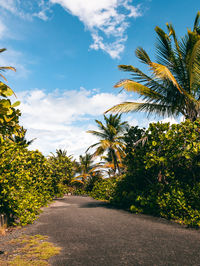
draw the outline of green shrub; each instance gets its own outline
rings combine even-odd
[[[50,200],[51,200],[55,193],[53,183],[52,170],[46,158],[38,151],[30,151],[25,148],[15,144],[4,141],[1,145],[0,150],[0,166],[1,164],[0,173],[0,213],[6,213],[12,220],[16,220],[22,225],[30,223],[34,220],[40,209],[43,206]]]
[[[117,181],[109,178],[105,179],[102,179],[96,182],[94,185],[93,189],[90,194],[93,198],[100,200],[110,200],[112,199],[112,195],[115,187],[116,182]]]
[[[164,124],[160,123],[151,124],[145,133],[142,140],[134,147],[134,142],[129,144],[126,157],[124,161],[127,171],[125,175],[117,183],[113,196],[112,202],[126,208],[131,208],[131,211],[140,212],[156,215],[175,220],[190,226],[200,226],[200,202],[199,204],[200,193],[200,121],[190,122],[192,121],[186,121],[182,123],[170,126],[168,122]]]

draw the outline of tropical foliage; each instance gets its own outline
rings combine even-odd
[[[20,110],[14,109],[21,103],[18,101],[12,104],[9,98],[9,97],[13,95],[14,93],[10,87],[4,83],[4,82],[0,81],[0,140],[1,142],[5,139],[12,134],[17,134],[18,129],[20,128],[19,123]],[[7,70],[11,70],[15,71],[15,68],[10,66],[3,66],[1,67],[0,68],[0,72],[3,72]],[[0,77],[5,81],[7,81],[5,77],[5,76],[0,73]],[[0,48],[0,53],[4,52],[6,49],[5,48],[1,49]]]
[[[51,156],[49,156],[48,161],[52,169],[52,172],[54,187],[56,189],[56,193],[60,193],[60,190],[62,186],[62,184],[64,185],[68,185],[70,184],[73,177],[73,169],[72,156],[67,156],[67,151],[65,150],[58,149],[54,155],[53,152]]]
[[[125,162],[127,167],[127,171],[124,177],[118,182],[115,194],[113,197],[115,204],[129,208],[133,211],[138,212],[142,212],[156,215],[175,220],[191,226],[200,225],[200,206],[199,202],[200,190],[200,165],[199,161],[200,157],[200,121],[192,122],[188,120],[186,122],[170,126],[169,123],[164,124],[160,123],[154,124],[150,124],[149,128],[143,136],[143,142],[136,143],[131,152],[128,152]]]
[[[32,144],[33,142],[36,138],[33,139],[28,141],[26,138],[26,134],[27,130],[22,127],[21,127],[17,130],[17,134],[12,135],[8,137],[8,139],[17,144],[22,146],[26,147]]]
[[[95,163],[94,160],[94,156],[89,153],[84,154],[86,155],[80,155],[79,158],[79,162],[76,163],[76,174],[71,183],[76,186],[78,187],[85,188],[85,191],[91,191],[95,182],[100,179],[101,179],[101,174],[99,170],[99,163]]]
[[[148,66],[151,75],[147,75],[139,69],[131,65],[120,65],[118,69],[132,73],[132,79],[122,80],[114,86],[117,88],[122,87],[127,91],[136,92],[141,96],[142,100],[140,103],[136,102],[125,102],[117,105],[109,109],[108,111],[120,113],[121,112],[144,111],[150,114],[153,113],[164,116],[177,116],[181,114],[187,119],[194,121],[200,117],[200,12],[198,12],[194,23],[193,30],[188,29],[187,34],[179,40],[172,25],[167,23],[167,33],[158,27],[154,28],[157,34],[156,55],[157,61],[153,62],[145,50],[140,47],[136,49],[135,53],[140,62]]]
[[[121,173],[120,164],[124,155],[124,149],[125,147],[123,141],[123,134],[128,127],[128,126],[127,122],[122,122],[121,119],[121,115],[111,115],[108,117],[104,116],[105,124],[98,120],[95,120],[97,124],[99,131],[91,130],[87,132],[90,133],[94,135],[100,139],[100,141],[92,145],[88,148],[89,151],[89,149],[97,147],[95,152],[94,152],[93,156],[103,156],[106,152],[106,157],[103,157],[104,159],[106,158],[107,161],[110,165],[114,172],[115,174],[118,170],[118,173]]]
[[[0,148],[0,163],[1,167],[0,174],[0,213],[4,213],[7,214],[11,221],[17,221],[22,225],[33,221],[39,212],[40,208],[46,204],[54,195],[54,188],[52,185],[52,170],[45,157],[39,151],[29,151],[25,148],[14,143],[4,142]]]
[[[128,122],[122,122],[120,114],[104,116],[104,123],[95,119],[98,129],[87,131],[98,138],[98,142],[90,146],[87,151],[95,148],[93,154],[87,153],[80,156],[78,161],[67,155],[67,151],[60,149],[46,158],[38,151],[30,151],[26,148],[32,142],[25,139],[26,130],[19,125],[20,111],[14,108],[20,103],[18,102],[12,105],[9,98],[14,93],[5,83],[0,82],[0,202],[0,213],[6,213],[11,221],[22,224],[30,223],[35,219],[41,207],[45,205],[55,196],[61,196],[65,191],[79,195],[87,194],[97,199],[108,201],[118,206],[128,209],[132,212],[151,214],[179,222],[191,226],[200,226],[200,88],[200,13],[198,13],[195,20],[193,31],[189,30],[184,38],[178,40],[172,25],[167,24],[168,34],[156,26],[156,32],[158,36],[157,51],[157,63],[152,62],[144,49],[138,47],[136,54],[140,61],[148,66],[153,74],[147,75],[137,68],[130,66],[121,65],[119,69],[132,72],[133,80],[124,80],[117,84],[116,87],[124,87],[125,90],[139,93],[144,101],[140,103],[123,103],[110,109],[110,111],[125,112],[142,110],[161,115],[177,115],[181,114],[187,119],[180,124],[158,123],[151,123],[148,129],[128,126]],[[0,71],[8,69],[15,70],[11,67],[1,67]]]
[[[90,194],[92,197],[98,200],[104,200],[108,201],[112,200],[112,195],[114,194],[114,190],[116,185],[116,179],[105,178],[107,179],[103,179],[99,180],[95,183],[93,188]]]

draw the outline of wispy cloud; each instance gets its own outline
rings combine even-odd
[[[0,0],[0,7],[2,10],[6,10],[19,17],[30,20],[37,17],[43,20],[48,20],[49,16],[52,11],[52,6],[56,4],[60,5],[69,13],[77,17],[85,26],[86,30],[90,31],[93,42],[90,46],[90,49],[98,50],[102,50],[107,53],[113,58],[119,58],[125,47],[125,43],[127,39],[126,31],[129,26],[131,18],[136,18],[141,15],[140,6],[138,5],[133,5],[133,0],[45,0],[32,1],[30,0],[25,1],[21,0]],[[1,24],[0,26],[0,34],[1,32]]]
[[[91,31],[91,35],[93,39],[93,44],[89,45],[91,49],[99,50],[100,49],[104,51],[109,54],[113,58],[118,58],[123,51],[125,46],[125,42],[127,38],[126,31],[129,25],[129,18],[135,18],[141,15],[140,11],[139,6],[134,6],[131,0],[84,0],[86,1],[78,0],[50,0],[51,3],[55,4],[59,4],[65,9],[73,15],[78,17],[84,24],[87,30]]]
[[[103,121],[103,113],[112,106],[128,100],[135,101],[140,101],[132,99],[129,94],[123,93],[119,94],[107,93],[102,93],[97,89],[89,90],[82,88],[78,90],[63,91],[55,90],[52,92],[47,92],[44,90],[38,89],[27,91],[23,91],[17,94],[18,98],[21,102],[20,108],[22,112],[22,116],[19,123],[29,130],[27,137],[29,139],[37,138],[30,147],[32,149],[38,149],[46,155],[58,149],[66,149],[68,154],[72,154],[77,158],[79,155],[84,153],[88,147],[97,141],[96,137],[86,132],[88,130],[96,130],[95,119]],[[130,125],[134,126],[147,127],[149,123],[158,121],[159,120],[164,123],[166,122],[175,123],[182,120],[181,117],[176,120],[172,117],[164,119],[155,118],[154,120],[147,118],[145,114],[141,115],[137,117],[131,114],[125,115],[122,119],[128,121]]]
[[[41,0],[33,1],[29,0],[25,1],[21,0],[0,0],[0,8],[3,8],[1,9],[6,10],[17,16],[21,17],[21,18],[30,20],[34,18],[35,17],[37,17],[43,20],[47,20],[48,18],[48,14],[50,11],[50,5],[49,1]]]

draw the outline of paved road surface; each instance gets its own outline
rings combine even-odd
[[[56,200],[51,207],[45,209],[38,221],[27,229],[34,233],[38,233],[50,236],[50,240],[63,248],[62,252],[59,256],[52,258],[51,264],[57,266],[79,266],[77,265],[90,266],[147,265],[149,266],[154,265],[177,265],[183,266],[186,265],[200,265],[200,231],[186,229],[161,219],[150,217],[143,215],[137,215],[121,210],[110,208],[107,204],[93,200],[94,199],[83,197],[69,196],[62,199]]]

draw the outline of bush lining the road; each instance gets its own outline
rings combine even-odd
[[[122,207],[129,208],[134,212],[141,212],[151,214],[180,222],[189,226],[200,226],[200,160],[200,121],[192,122],[188,120],[180,124],[169,125],[169,123],[159,123],[151,124],[143,137],[146,141],[135,146],[133,145],[126,157],[124,161],[127,171],[124,177],[118,182],[111,202]]]
[[[59,182],[60,181],[54,173],[52,167],[44,156],[38,151],[30,151],[26,148],[13,143],[5,141],[1,144],[0,155],[0,163],[1,167],[0,172],[0,213],[4,213],[8,216],[11,223],[14,222],[23,225],[34,222],[33,221],[39,213],[41,207],[46,205],[55,195],[62,195],[62,187]]]

